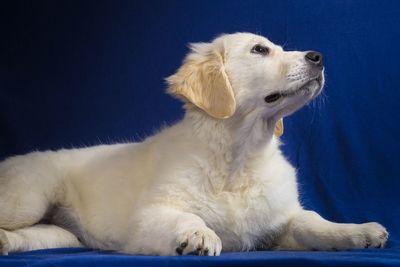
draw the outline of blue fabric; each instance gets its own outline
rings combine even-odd
[[[32,266],[36,267],[43,266],[73,267],[86,266],[168,266],[172,267],[177,266],[216,266],[220,267],[249,266],[278,266],[282,267],[289,266],[354,266],[352,267],[360,266],[364,267],[375,266],[399,266],[399,250],[393,249],[377,250],[379,249],[359,250],[348,252],[294,252],[288,251],[280,252],[262,251],[242,253],[224,253],[217,257],[181,256],[140,256],[126,255],[105,251],[97,251],[86,249],[71,248],[73,249],[61,249],[41,250],[10,255],[7,257],[0,257],[0,264],[7,267],[18,266]]]
[[[400,2],[376,0],[332,1],[307,0],[241,1],[222,0],[218,1],[107,1],[24,1],[3,6],[0,56],[0,158],[35,150],[54,149],[128,140],[140,140],[164,124],[177,121],[182,115],[179,102],[165,95],[163,78],[175,72],[187,50],[186,42],[206,41],[223,32],[249,31],[262,34],[290,49],[303,50],[312,49],[322,52],[325,56],[327,80],[324,94],[312,104],[285,120],[284,151],[288,158],[298,169],[301,198],[305,207],[315,210],[328,219],[341,222],[355,222],[378,221],[387,227],[390,233],[388,248],[380,250],[337,252],[269,252],[225,253],[220,258],[124,256],[111,253],[79,249],[58,249],[16,254],[0,258],[0,266],[54,265],[61,266],[99,265],[146,265],[193,266],[205,263],[220,266],[256,266],[267,265],[288,266],[391,266],[400,265],[400,181],[399,176],[400,152],[400,104],[400,73],[399,69],[400,25]]]

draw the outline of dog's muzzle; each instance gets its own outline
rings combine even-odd
[[[273,93],[265,97],[264,99],[266,103],[273,103],[284,97],[288,97],[293,96],[302,92],[307,92],[314,91],[312,94],[312,98],[316,97],[322,90],[324,82],[324,64],[323,66],[324,61],[323,56],[321,53],[314,51],[310,51],[305,54],[305,60],[310,67],[309,72],[309,76],[314,77],[310,79],[304,84],[296,90],[290,90],[278,92]]]

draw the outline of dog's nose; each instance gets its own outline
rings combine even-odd
[[[314,51],[309,51],[311,52],[307,52],[307,54],[305,56],[306,61],[307,61],[312,64],[318,66],[323,66],[323,57],[321,53]]]

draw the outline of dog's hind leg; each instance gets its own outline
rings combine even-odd
[[[24,228],[13,231],[9,231],[0,229],[0,254],[6,255],[10,252],[28,251],[31,250],[52,248],[69,247],[81,247],[82,245],[74,235],[68,231],[55,225],[38,224],[36,225]]]
[[[54,162],[54,152],[35,152],[22,156],[12,157],[0,163],[0,229],[13,230],[30,226],[39,222],[44,216],[51,205],[56,203],[61,191],[60,189],[62,173]]]
[[[27,227],[39,222],[44,216],[49,205],[47,200],[41,195],[36,195],[36,192],[29,191],[23,192],[17,192],[6,192],[0,196],[0,229],[15,230],[20,228]]]
[[[292,250],[342,250],[366,248],[379,248],[384,246],[388,238],[388,234],[383,226],[377,223],[352,224],[338,223],[334,223],[326,220],[316,213],[312,211],[302,210],[294,216],[287,226],[281,237],[277,240],[277,249]]]

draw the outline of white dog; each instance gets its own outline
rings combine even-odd
[[[190,53],[177,73],[168,78],[168,92],[184,100],[186,112],[183,120],[140,143],[108,145],[80,149],[40,152],[10,158],[0,164],[0,250],[4,253],[45,248],[80,246],[149,255],[219,255],[221,251],[244,251],[256,249],[322,250],[338,250],[373,247],[383,247],[388,237],[386,229],[377,223],[355,224],[340,224],[327,221],[314,212],[304,210],[299,204],[295,170],[284,157],[279,149],[279,140],[274,135],[275,126],[281,118],[294,112],[319,94],[324,82],[322,55],[316,52],[286,52],[263,37],[247,33],[222,35],[210,43],[192,44]]]

